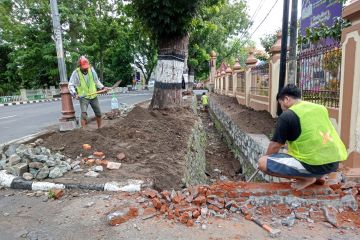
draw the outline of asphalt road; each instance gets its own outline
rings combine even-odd
[[[0,107],[0,144],[32,134],[36,133],[47,128],[57,124],[61,115],[61,101],[55,102],[38,103],[23,105],[17,105],[5,107]],[[119,103],[131,104],[135,104],[151,98],[153,92],[137,92],[133,93],[117,94]],[[107,112],[111,110],[111,95],[99,96],[100,103],[102,112]],[[80,114],[79,101],[75,100],[73,101],[77,118]],[[88,111],[89,117],[94,116],[94,114],[90,106]]]

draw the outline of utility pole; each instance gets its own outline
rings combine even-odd
[[[296,55],[297,45],[297,18],[298,4],[298,0],[292,0],[291,6],[291,10],[290,31],[290,36],[289,57],[289,64],[288,79],[288,83],[291,84],[296,84],[297,70],[297,59]]]
[[[283,15],[282,32],[281,47],[280,64],[279,83],[279,87],[278,91],[280,92],[280,91],[284,86],[286,74],[286,65],[287,45],[288,26],[289,10],[289,0],[284,0],[283,9]],[[278,117],[282,112],[280,105],[278,103],[277,113]]]
[[[61,29],[59,12],[58,11],[57,0],[50,0],[51,9],[53,26],[54,38],[55,43],[56,47],[57,56],[60,79],[60,86],[62,106],[62,117],[59,119],[60,123],[60,131],[67,131],[75,129],[76,127],[75,113],[70,93],[68,87],[68,82],[67,78],[66,67],[64,59],[64,53],[63,49]]]

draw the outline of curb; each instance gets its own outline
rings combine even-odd
[[[89,184],[69,183],[65,184],[61,183],[43,182],[38,182],[25,180],[21,177],[17,177],[6,173],[3,169],[0,173],[0,186],[13,189],[17,189],[37,191],[47,191],[51,189],[71,189],[94,190],[99,191],[120,192],[118,191],[125,192],[139,192],[143,186],[144,182],[141,180],[128,180],[125,182],[109,182],[102,184]]]
[[[37,103],[48,102],[52,102],[61,100],[61,98],[56,98],[52,99],[46,99],[42,100],[26,101],[14,102],[10,103],[0,104],[0,107],[10,106],[19,105],[23,105]]]
[[[41,100],[25,101],[15,102],[0,104],[0,107],[13,106],[18,105],[22,105],[38,103],[49,102],[59,101],[62,99],[60,98],[54,98],[52,99],[45,99]],[[104,94],[98,94],[98,96],[103,96],[112,95],[112,93],[108,93]],[[137,94],[134,95],[145,95],[141,93]],[[117,94],[121,94],[119,93],[114,93]]]

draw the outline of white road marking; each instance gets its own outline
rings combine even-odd
[[[0,121],[2,119],[12,118],[17,116],[15,115],[11,115],[13,116],[0,117]]]

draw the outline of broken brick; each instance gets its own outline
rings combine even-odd
[[[58,199],[62,197],[64,192],[64,190],[62,189],[55,189],[51,190],[54,192],[54,199]]]
[[[95,162],[95,160],[93,159],[88,159],[86,162],[86,163],[88,166],[92,166]]]
[[[199,196],[193,200],[193,203],[199,205],[206,203],[206,199],[205,196]]]
[[[186,212],[180,215],[182,216],[179,217],[179,221],[182,223],[187,223],[187,222],[190,218],[189,214]]]
[[[168,208],[166,204],[163,204],[160,209],[160,212],[164,214],[167,210]]]
[[[83,144],[82,147],[84,150],[91,150],[91,145],[87,144]]]
[[[143,193],[144,195],[151,198],[155,198],[156,197],[158,193],[157,191],[153,189],[148,188],[144,190]]]
[[[197,210],[196,209],[193,213],[193,216],[194,218],[198,218],[200,216],[200,212]]]
[[[120,153],[116,156],[119,161],[120,161],[126,158],[126,155],[124,153]]]
[[[183,197],[178,195],[176,196],[172,199],[172,202],[176,204],[180,203],[183,198],[181,198]]]
[[[169,210],[168,213],[167,218],[170,220],[174,219],[174,211],[173,210]]]
[[[159,199],[157,198],[153,198],[152,201],[153,205],[156,209],[160,209],[162,205]]]
[[[105,156],[103,152],[99,152],[97,151],[93,153],[93,157],[94,156],[98,158],[101,158]]]
[[[186,224],[189,228],[190,227],[194,226],[194,221],[195,220],[189,219]]]
[[[209,209],[213,210],[217,212],[220,212],[220,208],[217,207],[213,205],[209,205],[208,208]]]
[[[156,213],[157,212],[155,208],[151,207],[147,207],[149,208],[145,208],[143,214],[145,216],[151,215]]]
[[[175,216],[180,217],[180,213],[179,209],[175,209],[175,213],[174,211],[175,215]]]
[[[114,226],[125,222],[132,218],[134,218],[138,216],[138,209],[132,207],[132,208],[120,210],[109,214],[107,217],[108,224]]]

